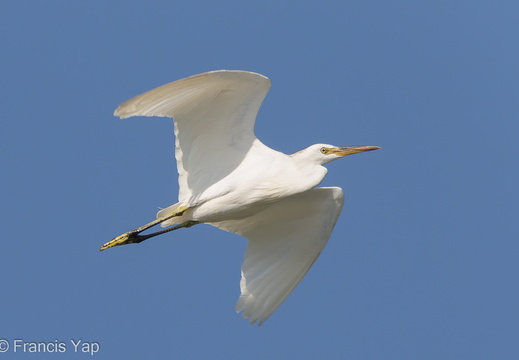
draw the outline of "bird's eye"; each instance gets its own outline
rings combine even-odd
[[[320,147],[320,151],[322,154],[326,154],[328,153],[328,149],[326,147],[322,147],[321,149]]]

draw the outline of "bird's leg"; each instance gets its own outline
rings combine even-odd
[[[175,230],[182,228],[188,228],[193,226],[197,224],[199,224],[199,222],[195,221],[187,221],[178,225],[165,229],[149,234],[141,235],[137,235],[135,240],[130,243],[139,243],[152,237],[166,233]]]
[[[151,237],[184,227],[190,227],[198,223],[193,221],[188,221],[167,229],[150,234],[146,235],[138,235],[142,232],[148,229],[174,217],[181,216],[188,209],[185,207],[180,207],[174,212],[164,217],[159,218],[138,228],[131,231],[125,233],[114,238],[110,241],[104,244],[100,249],[100,251],[105,250],[112,247],[117,246],[135,243],[139,243]]]

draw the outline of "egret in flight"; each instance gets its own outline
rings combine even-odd
[[[343,206],[343,190],[337,187],[317,187],[328,173],[325,164],[348,155],[379,149],[375,146],[340,147],[326,144],[317,144],[290,155],[269,148],[256,138],[254,128],[257,113],[271,85],[267,77],[251,72],[222,70],[204,73],[176,81],[149,91],[125,102],[116,109],[114,115],[124,118],[135,116],[173,117],[176,140],[175,153],[179,177],[179,198],[177,203],[159,211],[154,221],[116,237],[102,246],[101,250],[121,245],[139,243],[154,236],[204,223],[242,236],[249,239],[241,271],[240,296],[235,309],[251,322],[261,324],[276,310],[302,279],[326,245]],[[149,234],[140,233],[158,224],[166,229]]]

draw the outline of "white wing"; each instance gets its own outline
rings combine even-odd
[[[236,306],[238,312],[243,311],[243,318],[250,318],[250,324],[259,321],[260,325],[274,312],[298,284],[317,258],[326,244],[342,209],[344,199],[342,190],[336,186],[329,188],[318,188],[280,200],[262,212],[242,220],[234,220],[211,224],[221,229],[241,235],[249,239],[244,262],[242,266],[241,295]]]
[[[124,118],[135,116],[154,116],[175,118],[176,156],[179,175],[179,201],[189,206],[195,205],[199,195],[209,187],[225,177],[235,169],[251,149],[252,145],[256,143],[254,149],[265,147],[254,135],[254,126],[257,113],[271,85],[270,80],[262,75],[250,72],[221,70],[201,74],[179,80],[152,90],[127,101],[117,108],[114,115]]]

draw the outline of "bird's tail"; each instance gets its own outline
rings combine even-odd
[[[180,209],[179,209],[182,205],[181,201],[168,207],[160,210],[156,215],[157,219],[165,217],[177,211],[182,210]],[[178,224],[184,221],[181,216],[177,216],[169,219],[161,223],[160,222],[161,227],[167,227],[173,225]]]

